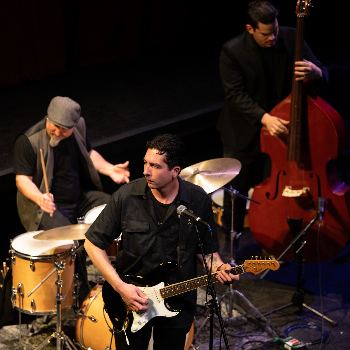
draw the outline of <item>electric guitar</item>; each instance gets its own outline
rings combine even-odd
[[[167,317],[172,317],[178,315],[181,310],[175,310],[171,309],[164,300],[171,297],[208,285],[208,276],[206,275],[182,282],[169,285],[165,284],[166,277],[170,271],[176,268],[177,264],[172,262],[162,264],[149,274],[143,277],[126,275],[120,276],[124,282],[136,285],[148,298],[149,307],[147,312],[140,314],[131,310],[127,307],[119,294],[113,289],[109,283],[105,281],[102,290],[102,294],[106,310],[114,326],[117,331],[125,331],[131,321],[131,332],[136,332],[139,330],[156,316]],[[279,268],[279,263],[273,258],[262,260],[247,260],[241,265],[237,266],[226,272],[238,275],[247,272],[258,274],[267,269],[276,270]],[[213,273],[211,277],[212,284],[218,282],[217,273]]]

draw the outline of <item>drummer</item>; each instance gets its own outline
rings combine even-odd
[[[67,97],[56,96],[51,101],[47,111],[47,116],[31,127],[22,132],[16,139],[14,153],[14,172],[16,176],[18,213],[24,227],[27,231],[46,230],[66,225],[77,224],[77,219],[96,206],[107,203],[110,196],[103,192],[101,182],[98,173],[109,176],[114,182],[119,183],[129,182],[128,160],[122,164],[113,165],[105,160],[98,152],[93,149],[87,136],[84,118],[80,115],[81,109],[79,104]],[[85,263],[83,257],[81,262],[76,261],[76,271],[86,276],[81,288],[80,299],[84,299],[88,292]],[[46,167],[47,181],[50,194],[46,194],[45,185],[41,160],[40,149],[42,149],[43,156]]]

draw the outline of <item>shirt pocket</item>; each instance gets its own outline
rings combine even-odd
[[[133,221],[123,221],[123,250],[134,255],[140,255],[144,253],[147,249],[150,238],[150,226],[149,222],[139,221],[131,220]]]

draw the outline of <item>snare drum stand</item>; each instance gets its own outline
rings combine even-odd
[[[66,260],[70,257],[68,257],[60,262],[55,262],[55,269],[57,272],[57,281],[55,282],[57,286],[56,300],[57,308],[57,313],[56,332],[55,332],[41,343],[38,349],[44,349],[50,342],[52,338],[56,338],[57,342],[57,350],[63,350],[63,345],[66,345],[69,350],[78,350],[74,345],[67,335],[66,336],[62,330],[61,321],[61,300],[65,297],[62,297],[62,286],[63,282],[62,277],[62,272],[65,268]],[[80,247],[73,252],[75,253]]]

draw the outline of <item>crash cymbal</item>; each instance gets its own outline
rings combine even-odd
[[[180,177],[184,180],[200,186],[208,193],[213,192],[226,184],[239,174],[241,167],[241,163],[237,160],[230,158],[219,158],[205,161],[193,165],[182,170],[181,169]]]
[[[90,226],[92,225],[90,224],[75,224],[77,225],[72,225],[64,226],[56,228],[41,232],[34,236],[33,237],[34,239],[43,240],[80,240],[85,239],[85,234]]]

